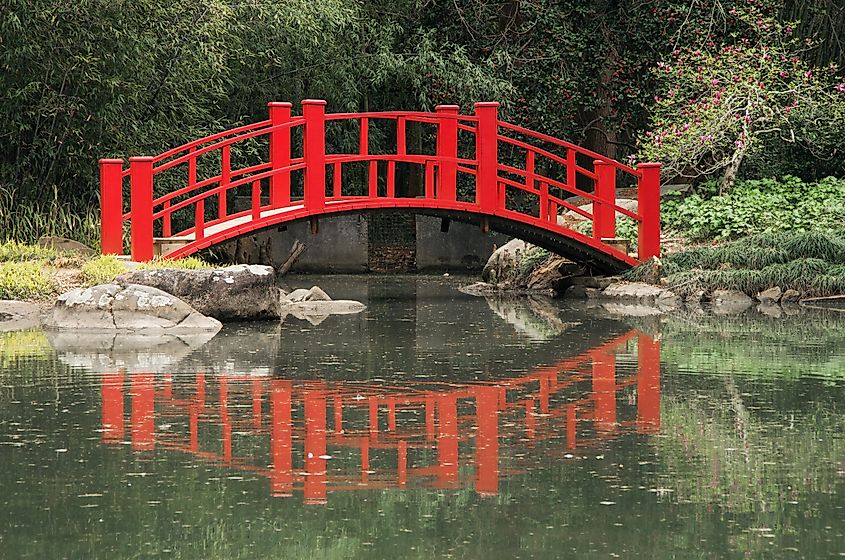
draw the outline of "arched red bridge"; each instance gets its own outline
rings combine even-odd
[[[101,376],[102,440],[111,444],[129,443],[136,453],[157,449],[188,454],[201,461],[267,477],[272,496],[290,496],[300,491],[306,503],[325,503],[330,492],[412,487],[453,488],[473,484],[478,494],[497,494],[500,479],[529,469],[539,448],[546,458],[561,460],[597,447],[602,441],[632,432],[652,435],[660,430],[660,341],[634,329],[574,356],[517,377],[477,383],[435,383],[411,387],[324,380],[297,380],[233,374],[184,376],[156,378],[153,373],[106,373]],[[474,476],[461,475],[461,466],[473,466]],[[156,429],[158,422],[166,422],[167,430]],[[627,364],[617,364],[620,355]]]
[[[458,105],[439,105],[434,113],[405,111],[325,114],[325,100],[304,100],[301,116],[292,115],[291,103],[269,103],[269,119],[196,140],[153,157],[130,157],[127,169],[122,159],[100,159],[102,242],[103,254],[122,254],[124,223],[129,221],[131,256],[135,261],[150,261],[156,254],[178,258],[252,232],[298,220],[310,220],[313,233],[317,233],[319,217],[354,212],[407,210],[472,223],[523,239],[601,271],[618,272],[660,253],[659,183],[661,166],[655,163],[639,164],[636,169],[561,140],[498,119],[498,102],[476,103],[473,115],[460,115]],[[616,237],[616,215],[627,216],[639,224],[636,257],[608,241]],[[592,232],[581,233],[558,223],[559,210],[571,210],[589,222]],[[420,175],[424,187],[419,193],[399,195],[402,175],[398,167]],[[617,178],[621,186],[636,187],[638,205],[636,211],[619,205],[616,198]],[[407,140],[409,127],[416,129],[415,145],[433,144],[426,149],[410,150]],[[391,153],[372,153],[370,138],[378,136]],[[592,211],[585,210],[568,200],[575,195],[592,203]],[[125,212],[123,189],[129,183],[129,212]],[[248,208],[230,208],[237,199],[249,201]]]

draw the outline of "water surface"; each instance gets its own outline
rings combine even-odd
[[[678,316],[660,320],[616,317],[603,308],[570,307],[562,302],[476,298],[455,291],[456,280],[420,277],[294,278],[304,287],[317,282],[334,296],[363,300],[369,308],[359,315],[225,327],[213,340],[186,339],[143,350],[134,340],[96,340],[26,331],[0,335],[0,558],[832,558],[845,556],[845,320],[834,313],[785,318]]]

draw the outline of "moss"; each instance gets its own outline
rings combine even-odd
[[[520,274],[524,274],[534,269],[540,264],[548,259],[551,253],[545,249],[538,247],[530,247],[523,255],[519,263],[519,270]]]
[[[52,283],[44,270],[45,261],[12,262],[0,262],[0,299],[25,300],[44,299],[54,294]]]
[[[87,262],[82,266],[81,273],[81,280],[85,286],[90,286],[107,283],[111,282],[116,276],[126,271],[126,266],[113,255],[103,255]]]

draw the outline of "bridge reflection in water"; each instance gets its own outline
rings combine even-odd
[[[326,380],[312,381],[225,374],[157,377],[150,373],[111,373],[102,375],[102,436],[104,443],[123,443],[127,437],[132,449],[139,452],[160,449],[187,453],[205,462],[268,477],[271,496],[289,496],[301,491],[306,503],[325,503],[331,491],[412,487],[452,488],[471,483],[479,494],[497,495],[500,478],[525,471],[519,462],[542,444],[544,457],[560,457],[594,448],[604,440],[626,433],[656,433],[660,427],[660,342],[635,329],[576,356],[513,378],[466,384],[431,383],[403,386]]]

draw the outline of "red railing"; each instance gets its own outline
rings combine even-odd
[[[103,254],[123,254],[123,223],[129,221],[132,260],[145,261],[154,257],[154,230],[164,238],[181,237],[186,244],[168,256],[179,257],[242,234],[285,221],[323,214],[383,207],[452,210],[523,222],[575,240],[631,266],[660,253],[659,164],[645,163],[634,168],[559,139],[498,120],[498,102],[476,103],[474,115],[460,115],[458,105],[439,105],[434,113],[405,111],[325,114],[325,100],[303,100],[301,116],[292,116],[290,103],[269,103],[269,119],[197,140],[155,156],[131,157],[127,169],[121,159],[100,159]],[[358,122],[358,150],[354,153],[326,153],[326,126],[330,122]],[[617,213],[638,222],[637,257],[632,257],[603,242],[615,237]],[[421,166],[425,192],[420,196],[396,196],[397,163]],[[433,154],[409,152],[406,139],[408,122],[436,126],[436,144]],[[372,154],[370,147],[370,132],[373,121],[391,121],[395,130],[395,154]],[[232,168],[232,150],[254,140],[266,141],[267,162]],[[344,190],[344,165],[367,162],[366,195],[353,195]],[[184,168],[185,184],[155,198],[153,186],[157,174]],[[630,210],[617,204],[616,188],[619,175],[637,186],[637,211]],[[559,209],[571,210],[591,222],[591,237],[557,223]],[[250,191],[250,210],[229,211],[230,193]],[[191,226],[173,234],[174,212],[194,209]],[[198,160],[215,157],[219,171],[208,177],[198,177]],[[302,172],[302,197],[292,197],[291,175]],[[466,177],[474,192],[462,197],[458,195],[459,177]],[[593,203],[591,212],[566,199],[575,195]],[[130,190],[129,211],[124,213],[123,186],[128,179]],[[206,202],[214,198],[218,212],[210,220],[206,214]],[[293,132],[301,133],[301,154],[293,154]],[[380,189],[379,162],[385,162],[384,189]]]

